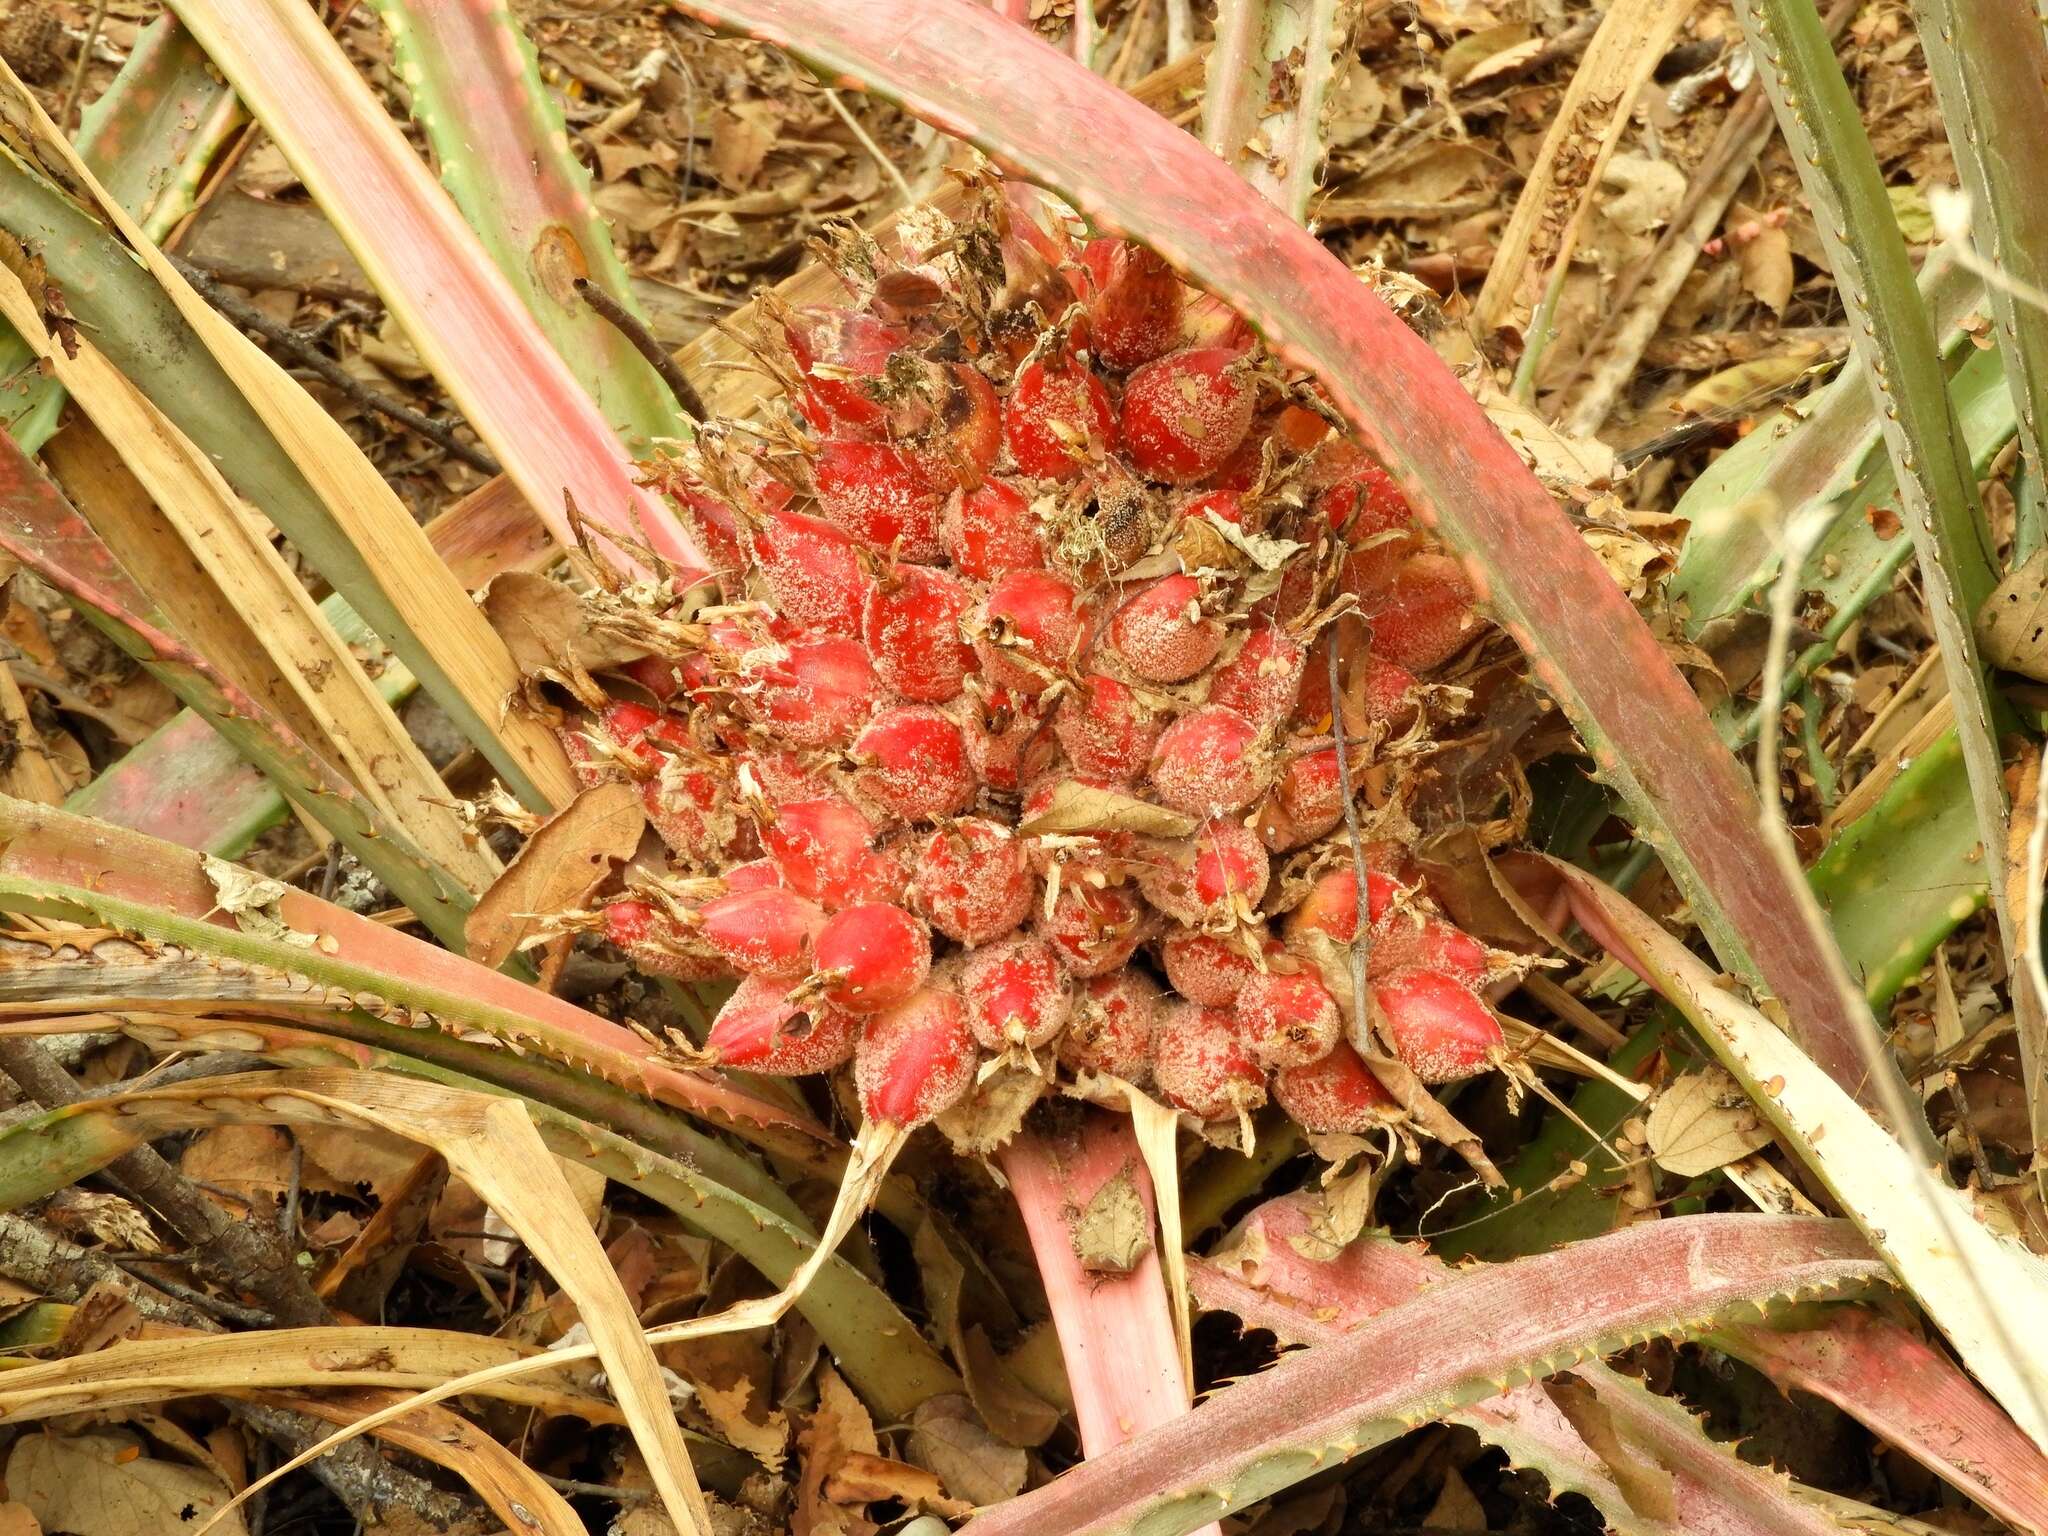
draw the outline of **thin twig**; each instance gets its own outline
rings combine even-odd
[[[110,0],[98,0],[81,46],[77,62],[55,121],[67,134],[71,130],[73,113],[79,99],[88,67],[102,31]]]
[[[1355,1050],[1418,1126],[1460,1155],[1489,1189],[1505,1189],[1506,1181],[1486,1155],[1482,1143],[1437,1099],[1406,1064],[1379,1047],[1373,1030],[1367,972],[1371,941],[1369,870],[1348,764],[1349,746],[1345,731],[1337,628],[1331,628],[1328,656],[1328,679],[1345,825],[1352,854],[1356,894],[1355,931],[1347,947],[1352,993],[1351,1041]]]
[[[861,145],[891,181],[906,206],[916,202],[912,189],[900,170],[845,105],[836,89],[825,89],[824,95],[829,105]]]
[[[641,354],[670,390],[681,410],[696,424],[701,424],[709,415],[701,397],[669,353],[638,318],[622,306],[601,287],[584,278],[576,281],[576,290],[593,311],[616,329]]]
[[[425,437],[465,463],[493,476],[502,473],[501,465],[486,450],[462,442],[449,425],[368,388],[294,330],[275,321],[237,298],[203,269],[169,253],[166,257],[201,297],[235,325],[255,331],[350,398]]]

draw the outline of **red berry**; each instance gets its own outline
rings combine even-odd
[[[877,698],[877,681],[864,646],[852,639],[827,639],[790,645],[785,649],[765,648],[742,655],[733,683],[736,704],[747,716],[796,748],[818,748],[846,743],[873,711]]]
[[[601,913],[601,931],[605,940],[624,952],[636,968],[648,974],[689,982],[717,979],[730,973],[729,966],[694,943],[688,930],[669,913],[639,899],[627,899],[609,903]]]
[[[861,431],[878,431],[886,420],[886,410],[873,394],[872,385],[881,379],[890,358],[909,343],[908,333],[861,311],[831,306],[815,306],[794,310],[785,319],[784,334],[791,353],[807,384],[801,403],[805,418],[821,432],[837,425]]]
[[[1110,642],[1130,670],[1143,680],[1158,683],[1180,682],[1205,669],[1221,649],[1225,636],[1222,625],[1202,611],[1203,588],[1194,578],[1183,574],[1163,577],[1140,590],[1119,608],[1109,625]]]
[[[1180,930],[1161,942],[1160,957],[1170,983],[1182,997],[1204,1006],[1230,1008],[1244,985],[1261,971],[1246,949],[1246,942],[1256,942],[1248,931],[1231,936]]]
[[[1505,1045],[1505,1037],[1495,1016],[1472,990],[1450,976],[1432,970],[1402,971],[1374,984],[1374,995],[1383,1013],[1395,1053],[1425,1084],[1452,1082],[1486,1069]]]
[[[707,759],[694,752],[678,753],[664,759],[655,775],[642,783],[641,795],[649,823],[672,852],[687,863],[715,868],[723,862],[738,829],[728,778]]]
[[[1394,733],[1405,731],[1413,723],[1419,708],[1417,697],[1421,685],[1413,673],[1378,656],[1369,654],[1362,660],[1365,671],[1362,688],[1362,702],[1368,720],[1382,722]]]
[[[924,982],[931,969],[931,941],[923,923],[898,906],[873,903],[850,906],[833,915],[821,927],[812,945],[814,975],[818,991],[829,1003],[855,1013],[868,1014],[890,1008],[910,997]]]
[[[1098,240],[1085,247],[1082,258],[1096,281],[1088,306],[1090,350],[1098,363],[1114,372],[1124,372],[1163,355],[1178,345],[1182,306],[1182,286],[1164,260],[1149,250],[1123,241]]]
[[[1313,931],[1341,943],[1350,943],[1357,930],[1357,884],[1354,871],[1348,864],[1328,871],[1317,879],[1306,898],[1288,914],[1285,925],[1286,936],[1291,945]],[[1379,869],[1368,868],[1368,921],[1378,924],[1402,889],[1401,883]]]
[[[1329,1055],[1341,1038],[1341,1020],[1335,999],[1315,976],[1305,972],[1294,974],[1271,972],[1250,978],[1235,1000],[1234,1015],[1252,1056],[1271,1071],[1305,1066]]]
[[[1182,519],[1205,521],[1212,515],[1230,524],[1241,526],[1244,520],[1244,510],[1241,496],[1237,491],[1226,489],[1205,492],[1191,497],[1180,507]]]
[[[1045,690],[1067,666],[1079,647],[1086,627],[1085,603],[1070,583],[1045,570],[1013,570],[996,579],[976,611],[974,647],[990,682],[1034,696]]]
[[[1125,386],[1120,422],[1125,455],[1147,477],[1182,486],[1202,480],[1224,463],[1250,430],[1256,391],[1238,363],[1240,353],[1225,347],[1190,348],[1150,362],[1132,374]]]
[[[1369,960],[1371,973],[1376,977],[1411,968],[1424,968],[1448,975],[1474,989],[1486,980],[1493,961],[1485,945],[1440,918],[1396,911],[1376,925]]]
[[[852,1057],[861,1022],[856,1016],[814,1001],[807,1004],[789,1001],[782,982],[751,976],[744,980],[721,1008],[707,1036],[705,1051],[721,1065],[776,1075],[805,1075],[833,1070]]]
[[[829,439],[821,445],[811,469],[819,501],[826,517],[855,539],[877,550],[895,548],[903,559],[924,563],[939,558],[938,520],[945,496],[933,487],[909,453],[893,444]]]
[[[1364,1134],[1376,1128],[1398,1103],[1350,1046],[1340,1041],[1328,1055],[1316,1062],[1278,1072],[1272,1082],[1274,1098],[1290,1118],[1311,1134]]]
[[[921,1126],[963,1098],[972,1085],[978,1057],[958,997],[927,987],[896,1007],[866,1019],[855,1053],[854,1072],[864,1114],[870,1121],[910,1128]]]
[[[773,514],[752,533],[754,560],[780,616],[808,631],[850,636],[859,633],[861,609],[870,583],[859,562],[856,543],[846,532],[828,521],[784,509]]]
[[[1003,825],[978,818],[964,818],[933,833],[915,856],[910,885],[915,906],[943,935],[969,946],[982,945],[1016,929],[1030,913],[1036,885],[1027,861],[1023,841]]]
[[[748,891],[776,888],[782,884],[782,875],[772,859],[762,858],[736,865],[725,870],[722,877],[727,894],[736,894]]]
[[[787,888],[776,887],[729,893],[704,904],[692,914],[692,923],[700,937],[736,969],[750,975],[785,981],[802,976],[809,967],[810,946],[825,918],[821,908]]]
[[[1143,1087],[1151,1078],[1153,1040],[1164,998],[1158,987],[1137,970],[1128,969],[1086,980],[1074,989],[1068,1026],[1059,1039],[1057,1058],[1073,1072],[1104,1072]]]
[[[1214,1121],[1255,1109],[1266,1101],[1264,1074],[1251,1057],[1232,1013],[1183,1002],[1168,1006],[1155,1036],[1153,1069],[1156,1085],[1172,1104],[1200,1121]]]
[[[941,518],[941,540],[946,554],[960,575],[975,581],[987,581],[1010,569],[1043,567],[1046,555],[1040,521],[1029,499],[1013,485],[1000,479],[989,479],[973,490],[949,500]]]
[[[959,989],[966,1009],[967,1023],[978,1044],[994,1053],[1016,1047],[1033,1048],[1050,1042],[1066,1024],[1071,1006],[1067,978],[1052,948],[1037,938],[1019,938],[979,949],[967,957],[960,973]]]
[[[1389,473],[1359,445],[1339,438],[1318,448],[1304,478],[1315,494],[1314,506],[1322,512],[1333,530],[1344,532],[1349,543],[1357,545],[1375,533],[1411,524],[1413,511]]]
[[[858,877],[871,850],[873,829],[867,818],[854,804],[835,795],[783,804],[760,830],[760,838],[787,886],[801,895],[836,907]]]
[[[1261,728],[1281,723],[1293,715],[1307,657],[1305,649],[1281,627],[1268,624],[1251,629],[1236,655],[1219,667],[1211,683],[1208,702],[1234,709]]]
[[[970,763],[983,784],[996,791],[1008,793],[1020,789],[1025,780],[1041,772],[1056,755],[1056,746],[1036,697],[997,686],[970,692],[972,704],[963,723]]]
[[[1071,974],[1085,978],[1100,975],[1126,964],[1146,934],[1146,911],[1133,892],[1122,886],[1098,886],[1083,878],[1064,879],[1050,915],[1041,910],[1034,921],[1034,931],[1053,947]]]
[[[1443,663],[1464,647],[1479,626],[1473,590],[1457,560],[1447,555],[1425,553],[1412,556],[1400,568],[1388,592],[1376,603],[1365,606],[1371,623],[1373,653],[1387,662],[1412,672],[1426,671]]]
[[[1269,879],[1268,853],[1253,833],[1235,821],[1211,821],[1176,855],[1147,868],[1141,886],[1151,903],[1178,921],[1199,926],[1222,922],[1234,924],[1256,921],[1256,905],[1263,896]]]
[[[1069,760],[1081,774],[1114,783],[1128,782],[1144,771],[1164,722],[1127,684],[1100,673],[1084,676],[1079,687],[1064,694],[1054,715],[1053,729]]]
[[[1012,458],[1023,475],[1037,478],[1066,479],[1079,474],[1083,467],[1116,445],[1116,420],[1106,387],[1076,360],[1040,357],[1027,364],[1016,376],[1003,410],[1004,433]]]
[[[875,716],[856,739],[851,750],[858,769],[856,784],[864,795],[901,819],[915,821],[961,812],[971,804],[978,787],[960,727],[936,709],[920,704],[885,709]]]
[[[1258,831],[1269,848],[1283,852],[1310,842],[1330,831],[1343,819],[1342,787],[1335,747],[1291,759],[1261,814]]]
[[[1159,799],[1168,806],[1192,815],[1216,817],[1244,808],[1259,796],[1271,767],[1258,746],[1259,731],[1245,716],[1223,706],[1205,706],[1179,718],[1162,733],[1153,753],[1150,778]]]
[[[1001,413],[996,394],[986,378],[968,364],[955,364],[934,370],[934,386],[923,424],[916,429],[911,448],[912,457],[925,481],[939,490],[979,486],[1001,448]]]
[[[977,663],[974,651],[961,635],[960,625],[973,600],[968,588],[951,574],[930,567],[902,564],[894,568],[868,592],[860,628],[876,673],[886,685],[911,702],[941,703],[956,697]]]

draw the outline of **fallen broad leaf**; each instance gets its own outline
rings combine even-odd
[[[1693,1177],[1713,1171],[1771,1143],[1771,1132],[1732,1077],[1718,1069],[1686,1074],[1670,1083],[1652,1108],[1646,1125],[1651,1154],[1661,1167],[1682,1177]]]
[[[1084,1269],[1099,1273],[1125,1274],[1131,1272],[1152,1248],[1151,1224],[1128,1166],[1105,1181],[1071,1224],[1074,1249]]]
[[[605,782],[583,790],[567,807],[541,825],[469,914],[464,927],[471,959],[493,968],[503,964],[540,926],[546,915],[578,908],[610,874],[612,865],[630,859],[644,831],[646,818],[638,786],[622,782]]]
[[[73,1536],[155,1536],[195,1528],[229,1501],[229,1491],[219,1479],[199,1469],[146,1456],[140,1440],[128,1434],[88,1434],[65,1437],[33,1432],[19,1440],[6,1460],[6,1487],[46,1532],[65,1532]],[[219,1536],[249,1536],[239,1510],[214,1527]]]
[[[2048,549],[2038,551],[1999,583],[1976,617],[1977,637],[1987,659],[1996,666],[2037,681],[2048,681]]]

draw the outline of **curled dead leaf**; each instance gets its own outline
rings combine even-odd
[[[1190,837],[1199,825],[1195,818],[1141,800],[1117,790],[1097,787],[1070,780],[1057,786],[1045,811],[1018,826],[1019,833],[1029,836],[1063,833],[1124,832],[1163,838]]]

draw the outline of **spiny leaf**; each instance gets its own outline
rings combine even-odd
[[[1270,1370],[1211,1396],[1192,1413],[1088,1461],[1050,1484],[968,1522],[968,1536],[1017,1536],[1060,1530],[1064,1536],[1174,1536],[1264,1498],[1435,1417],[1645,1336],[1694,1334],[1712,1326],[1715,1318],[1883,1279],[1884,1269],[1848,1225],[1805,1217],[1699,1216],[1645,1223],[1553,1253],[1459,1275],[1383,1313],[1333,1343],[1288,1356]]]

